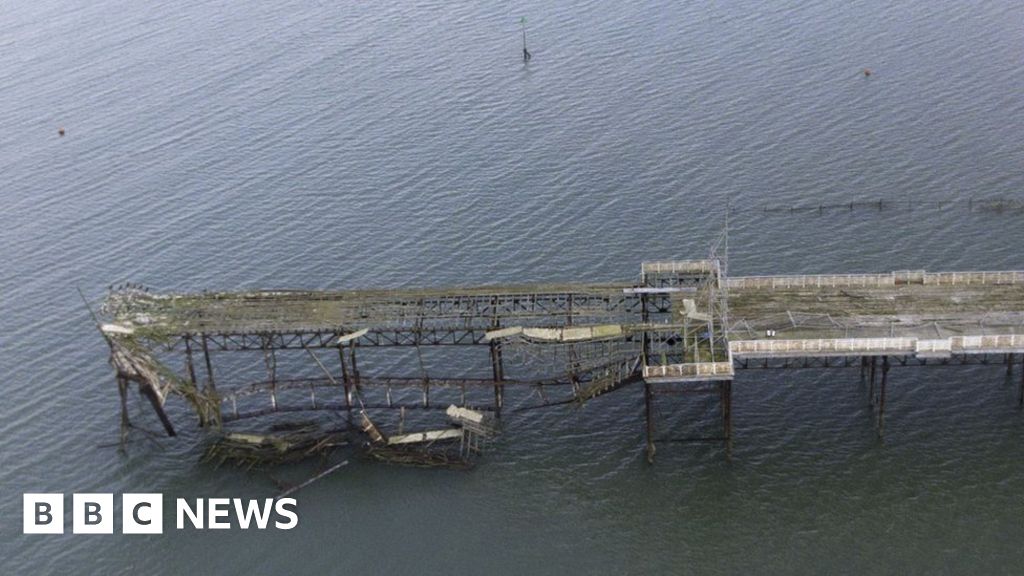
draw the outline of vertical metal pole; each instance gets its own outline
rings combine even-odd
[[[568,374],[574,396],[579,400],[581,397],[581,389],[580,380],[576,370],[578,366],[578,357],[575,344],[569,344],[567,353],[569,365]],[[573,326],[573,294],[567,295],[567,309],[566,326]]]
[[[1019,399],[1019,408],[1024,408],[1024,353],[1021,356],[1022,363],[1021,364],[1021,381]]]
[[[207,375],[207,381],[205,390],[211,392],[215,392],[216,390],[210,354],[208,348],[207,337],[204,332],[201,337],[201,341]]]
[[[185,338],[186,362],[186,366],[189,377],[192,384],[195,388],[197,385],[197,379],[195,371],[192,352],[190,343],[191,339],[187,334]]]
[[[655,431],[652,410],[652,402],[653,392],[652,394],[650,383],[645,382],[645,406],[646,428],[646,443],[647,459],[649,464],[653,464],[656,450],[654,440]]]
[[[499,342],[493,340],[489,342],[489,349],[492,366],[492,375],[494,383],[494,403],[495,417],[500,418],[503,405],[503,384],[501,384],[504,378],[501,346]],[[496,295],[491,299],[492,315],[491,326],[493,331],[500,328],[500,321],[498,315],[498,299]],[[463,406],[465,403],[465,390],[463,386],[462,396]]]
[[[270,383],[270,387],[271,407],[276,411],[277,407],[276,384],[276,355],[274,351],[270,346],[269,340],[265,339],[263,342],[264,357]]]
[[[344,344],[339,344],[338,353],[339,351],[339,357],[342,373],[342,379],[344,390],[346,410],[350,412],[352,407],[351,400],[350,379],[345,357]]]
[[[351,409],[353,391],[361,394],[360,385],[360,377],[357,365],[356,356],[356,349],[357,341],[352,341],[349,345],[349,358],[351,365],[350,370],[351,378],[350,383],[347,387],[346,392],[346,403],[349,408],[349,416],[351,419]],[[362,406],[362,396],[360,396],[360,406]]]
[[[503,405],[503,386],[501,382],[503,379],[503,373],[502,358],[500,344],[492,340],[489,344],[492,367],[492,373],[494,384],[494,398],[495,416],[500,418]]]
[[[889,360],[888,356],[883,356],[883,362],[880,389],[878,420],[878,435],[881,439],[884,433],[884,415],[886,395],[887,374],[889,370]]]
[[[190,343],[191,338],[187,335],[185,336],[186,364],[187,372],[191,383],[194,389],[198,392],[198,387],[196,374],[194,366],[193,356]],[[202,409],[197,410],[200,427],[205,427],[207,423],[207,418],[206,411]]]
[[[869,406],[874,406],[874,388],[876,371],[877,357],[873,356],[871,360],[869,382],[870,382],[869,389]]]
[[[1012,376],[1013,365],[1014,361],[1014,354],[1010,353],[1006,355],[1005,363],[1006,361],[1006,373],[1007,377]]]
[[[357,366],[356,347],[356,342],[353,342],[350,346],[350,355],[351,367],[353,379],[353,384],[358,391],[360,384],[360,374]]]
[[[642,333],[642,359],[641,366],[646,366],[649,362],[650,344],[648,331],[645,329]],[[649,322],[648,299],[647,294],[642,293],[640,296],[641,308],[641,321],[645,324]],[[683,347],[685,353],[685,329],[684,332]]]
[[[723,425],[726,444],[726,451],[727,457],[731,457],[732,441],[731,410],[731,390],[732,380],[722,381]]]

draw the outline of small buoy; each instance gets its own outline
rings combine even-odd
[[[863,68],[863,74],[866,78],[867,77],[871,76],[872,72],[870,69],[865,68],[864,70]]]
[[[65,135],[65,131],[64,127],[59,127],[58,132],[59,136],[63,137]]]

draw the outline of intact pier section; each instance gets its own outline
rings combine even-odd
[[[505,388],[528,389],[532,407],[583,402],[633,384],[644,387],[647,458],[653,462],[657,442],[687,440],[732,442],[731,395],[735,370],[760,368],[855,367],[869,383],[868,402],[875,408],[878,435],[884,432],[887,383],[891,367],[1005,362],[1008,375],[1018,361],[1022,363],[1019,402],[1024,407],[1024,271],[931,273],[919,270],[864,274],[727,277],[719,259],[643,263],[638,281],[606,284],[581,283],[446,289],[341,291],[272,291],[159,295],[133,285],[112,289],[101,308],[99,328],[110,348],[121,398],[123,436],[128,429],[127,391],[135,383],[169,436],[177,431],[165,404],[173,395],[185,399],[203,427],[211,428],[250,455],[266,448],[319,447],[331,433],[308,434],[311,414],[343,415],[387,459],[417,463],[434,462],[438,457],[410,457],[409,447],[457,446],[459,460],[474,452],[497,428],[506,405]],[[652,406],[656,396],[712,393],[720,399],[721,433],[708,438],[660,438]],[[447,427],[408,434],[405,429],[407,414],[447,416]],[[241,423],[262,420],[290,437],[226,433]],[[241,365],[259,363],[260,377],[247,376]],[[462,363],[488,367],[467,377]],[[440,351],[442,360],[424,361],[426,350]],[[437,374],[437,363],[449,369],[447,374]]]

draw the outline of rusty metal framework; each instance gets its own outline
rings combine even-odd
[[[882,374],[877,398],[879,430],[883,429],[886,376],[891,365],[938,365],[987,362],[1001,354],[1011,368],[1016,354],[1024,354],[1024,272],[931,273],[911,271],[866,275],[727,277],[727,235],[704,260],[643,262],[638,282],[369,291],[279,291],[159,295],[137,285],[112,286],[96,320],[110,351],[121,397],[123,432],[129,427],[127,400],[128,385],[136,383],[170,436],[176,425],[164,406],[170,397],[184,397],[203,427],[215,429],[261,418],[304,413],[378,414],[399,410],[430,414],[451,405],[502,416],[507,386],[539,392],[539,406],[580,403],[635,383],[643,383],[646,411],[647,455],[653,462],[656,441],[694,440],[658,436],[653,407],[656,396],[718,395],[722,433],[704,438],[732,443],[731,392],[735,369],[859,367],[871,371],[872,399],[876,371]],[[256,356],[265,376],[237,382],[233,361]],[[446,354],[468,351],[478,369],[471,375]],[[430,364],[423,351],[441,351]],[[455,437],[439,431],[430,438]]]

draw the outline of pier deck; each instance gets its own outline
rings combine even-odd
[[[744,286],[746,279],[737,277],[740,288],[731,289],[729,301],[732,324],[729,336],[734,354],[740,357],[788,354],[787,346],[813,356],[822,345],[818,341],[845,341],[846,349],[842,345],[820,350],[820,354],[863,353],[867,341],[877,341],[878,352],[892,352],[893,345],[914,352],[915,343],[924,342],[931,346],[948,340],[953,348],[962,352],[985,351],[1006,353],[1020,351],[1024,330],[1024,282],[1010,276],[1006,283],[918,283],[882,286],[819,286],[769,288]]]
[[[639,281],[601,284],[578,283],[438,289],[335,291],[273,291],[157,295],[133,285],[112,290],[101,309],[101,330],[109,345],[123,400],[128,383],[137,382],[171,435],[175,429],[163,407],[169,396],[180,395],[192,404],[202,424],[218,426],[245,416],[308,410],[342,410],[402,407],[392,399],[392,388],[422,387],[422,407],[428,407],[431,387],[459,388],[466,406],[466,388],[494,389],[490,409],[500,416],[505,386],[523,385],[539,390],[546,403],[553,403],[544,392],[548,388],[568,390],[568,399],[582,402],[634,382],[644,383],[648,409],[649,457],[654,451],[650,404],[658,386],[710,385],[722,398],[723,440],[731,439],[730,388],[735,369],[779,361],[786,367],[841,358],[843,365],[870,368],[873,395],[877,362],[883,362],[878,418],[881,431],[886,377],[890,360],[947,363],[1000,355],[1011,365],[1014,354],[1024,354],[1024,272],[945,272],[903,271],[881,274],[727,277],[717,259],[643,263]],[[426,373],[421,349],[438,346],[484,346],[489,352],[490,373],[469,377]],[[419,360],[415,375],[361,374],[356,360],[359,348],[414,347]],[[260,352],[268,376],[242,385],[218,386],[214,360],[225,352]],[[281,378],[276,354],[295,350],[319,372],[316,378]],[[298,405],[281,400],[293,389],[309,390],[309,398]],[[171,356],[184,354],[184,370],[173,370]],[[373,403],[368,397],[374,388],[383,388],[387,396]],[[240,411],[239,403],[257,403],[253,409]]]

